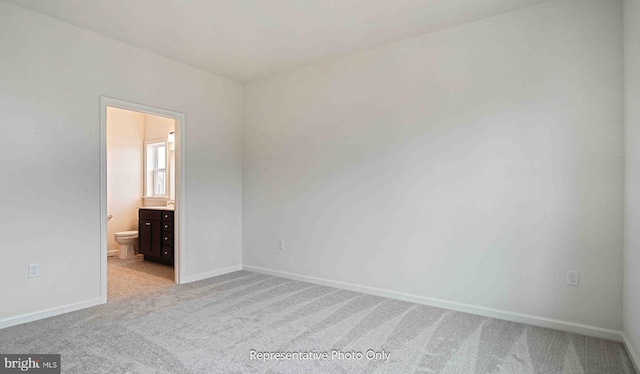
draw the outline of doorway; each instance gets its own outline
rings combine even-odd
[[[154,285],[149,278],[137,283],[135,276],[145,274],[134,271],[148,272],[151,278],[162,276],[170,279],[169,283],[179,284],[185,257],[184,212],[184,143],[185,115],[181,113],[107,97],[101,97],[101,171],[100,285],[101,303],[106,303],[110,297],[122,293],[114,288],[128,283],[140,290]],[[114,229],[121,230],[117,234],[120,243],[138,243],[139,239],[129,240],[124,236],[137,234],[139,214],[150,217],[158,215],[158,225],[169,229],[162,231],[162,252],[152,253],[144,246],[132,246],[114,244]],[[121,142],[114,143],[114,126],[109,121],[117,115],[134,124],[136,128],[138,119],[153,131],[135,130],[131,127],[119,125],[127,133],[139,131],[131,136],[140,138],[125,140],[134,145],[128,149],[108,148]],[[113,156],[127,153],[133,156],[128,167],[118,168],[126,163],[115,164]],[[109,177],[122,177],[122,181],[127,181],[137,191],[128,191]],[[130,279],[120,279],[109,286],[108,274],[121,274],[126,277],[129,271]],[[167,134],[159,135],[158,130],[167,129],[167,124],[172,125],[173,131],[166,130]],[[115,196],[122,197],[123,203],[114,204]],[[173,265],[173,274],[167,272],[167,264]],[[143,230],[144,240],[148,239],[149,230]],[[118,213],[116,220],[109,223],[115,216],[110,210]],[[136,142],[141,143],[136,154]],[[136,189],[136,177],[140,182]]]

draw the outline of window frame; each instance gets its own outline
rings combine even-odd
[[[168,168],[167,168],[169,160],[169,145],[167,139],[159,138],[161,139],[155,139],[144,141],[143,158],[143,198],[157,198],[168,199],[169,195],[169,181]],[[155,194],[155,177],[159,171],[164,171],[164,194]],[[161,144],[165,149],[165,168],[158,168],[158,155],[157,149]],[[149,157],[150,147],[154,147],[155,156],[153,161],[154,165],[150,169],[149,164]]]

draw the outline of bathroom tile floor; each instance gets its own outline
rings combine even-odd
[[[108,278],[107,282],[108,292],[108,301],[149,292],[157,289],[174,286],[174,271],[173,267],[143,260],[142,255],[137,255],[133,259],[121,260],[116,257],[108,257]]]

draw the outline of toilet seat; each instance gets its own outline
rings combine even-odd
[[[124,232],[120,232],[114,233],[114,236],[120,238],[132,238],[137,237],[138,233],[138,231],[122,231]]]

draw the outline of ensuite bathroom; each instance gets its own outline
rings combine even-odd
[[[132,297],[175,284],[174,259],[174,215],[176,203],[176,172],[175,137],[176,119],[113,107],[107,107],[106,126],[107,197],[107,300],[112,301],[119,298]]]

